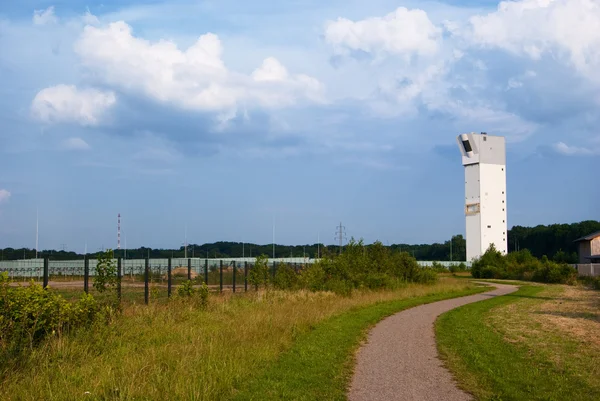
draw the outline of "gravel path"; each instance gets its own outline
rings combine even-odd
[[[496,289],[485,293],[437,302],[420,306],[403,311],[387,318],[376,325],[368,336],[368,342],[357,352],[356,365],[348,395],[349,401],[404,400],[460,401],[473,399],[470,395],[457,388],[449,371],[444,368],[438,357],[434,333],[434,322],[439,315],[463,305],[487,299],[491,297],[508,294],[517,290],[516,286],[500,284],[493,284]]]

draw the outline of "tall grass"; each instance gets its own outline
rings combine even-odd
[[[97,324],[90,329],[81,330],[68,336],[48,340],[25,357],[6,364],[0,368],[0,400],[33,399],[55,400],[88,398],[92,399],[217,400],[230,398],[242,382],[265,371],[299,337],[307,333],[317,324],[331,317],[354,309],[386,301],[425,296],[430,294],[459,292],[472,286],[463,280],[445,278],[434,284],[409,284],[393,290],[371,291],[365,290],[355,291],[351,297],[337,295],[331,292],[287,291],[269,290],[236,295],[226,294],[211,296],[207,308],[200,308],[199,303],[185,299],[175,299],[166,304],[128,305],[111,325]]]

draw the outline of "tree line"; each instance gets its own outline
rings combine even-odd
[[[570,224],[539,225],[534,227],[515,226],[508,230],[508,252],[524,249],[528,249],[533,256],[540,258],[545,255],[550,259],[560,262],[577,263],[577,244],[572,241],[578,238],[600,230],[600,221],[589,220]],[[466,239],[461,235],[454,235],[451,239],[442,243],[424,244],[397,244],[385,245],[393,250],[407,252],[418,260],[447,261],[464,261],[466,257]],[[273,244],[262,245],[238,242],[221,241],[207,244],[188,244],[187,249],[187,257],[212,258],[254,257],[264,254],[273,257]],[[339,245],[315,244],[300,245],[275,245],[274,254],[275,258],[296,257],[319,258],[325,249],[331,253],[340,253]],[[175,249],[143,248],[114,250],[115,256],[129,259],[154,258],[183,258],[186,254],[185,246]],[[0,260],[33,259],[36,254],[35,249],[19,248],[0,248]],[[83,254],[61,250],[43,250],[38,252],[38,258],[48,257],[52,260],[75,260],[84,258]],[[95,259],[103,252],[88,253],[87,257]]]

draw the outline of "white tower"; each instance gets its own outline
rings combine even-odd
[[[496,249],[505,255],[507,251],[506,171],[506,161],[505,138],[501,136],[495,136],[484,134],[469,133],[458,135],[457,141],[462,154],[462,163],[465,168],[465,205],[466,227],[466,256],[468,261],[481,256],[488,249],[489,245],[493,243]]]

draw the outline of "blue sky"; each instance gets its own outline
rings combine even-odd
[[[0,2],[0,247],[35,246],[36,214],[39,210],[40,248],[95,249],[116,246],[116,214],[120,213],[126,246],[179,247],[184,241],[187,226],[187,241],[199,243],[223,240],[271,243],[274,218],[277,244],[332,242],[336,224],[343,221],[348,236],[392,243],[440,242],[464,231],[463,170],[454,137],[462,132],[486,132],[507,137],[508,226],[546,224],[600,218],[600,187],[594,182],[600,159],[600,2],[584,0],[525,0],[500,4],[490,1],[278,1],[131,1],[25,0]]]

